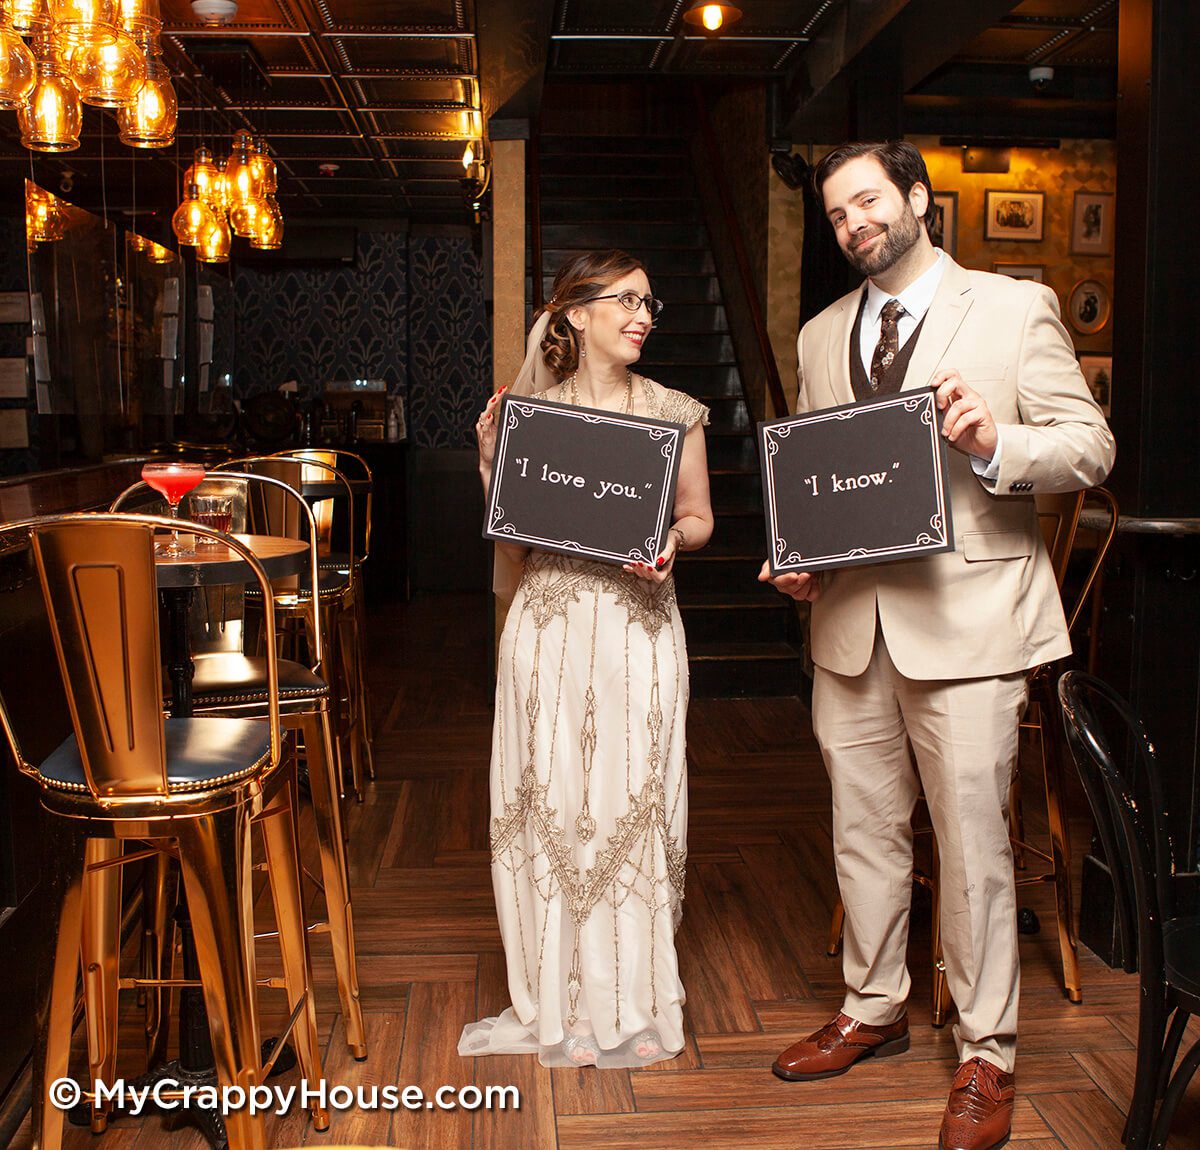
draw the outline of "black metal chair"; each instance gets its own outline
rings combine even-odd
[[[1078,768],[1114,882],[1125,970],[1140,974],[1140,1009],[1135,1080],[1123,1140],[1129,1149],[1164,1148],[1179,1103],[1200,1064],[1200,1040],[1193,1045],[1171,1074],[1189,1018],[1200,1013],[1200,915],[1179,913],[1176,896],[1176,863],[1167,824],[1167,812],[1156,750],[1141,721],[1121,696],[1093,675],[1071,671],[1060,678],[1058,689],[1068,743]],[[1163,1098],[1155,1121],[1155,1102]]]

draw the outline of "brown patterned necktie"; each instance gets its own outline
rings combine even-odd
[[[881,328],[880,337],[874,350],[871,363],[870,384],[872,391],[878,392],[882,383],[884,375],[893,362],[899,350],[898,331],[898,319],[906,313],[903,305],[896,299],[890,299],[884,305],[881,312]]]

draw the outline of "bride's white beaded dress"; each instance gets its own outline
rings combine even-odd
[[[684,897],[687,809],[685,735],[689,680],[685,642],[672,578],[656,585],[612,566],[534,550],[530,552],[500,641],[490,783],[492,872],[512,1005],[499,1016],[466,1026],[459,1044],[459,1054],[537,1053],[543,1065],[637,1066],[671,1057],[684,1047],[682,988],[673,944]],[[637,377],[647,415],[691,425],[708,422],[708,410],[691,397]],[[569,402],[560,386],[543,394]]]

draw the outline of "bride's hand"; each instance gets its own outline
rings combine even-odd
[[[678,540],[675,532],[671,531],[661,554],[653,565],[638,563],[623,565],[623,570],[647,581],[655,583],[663,583],[672,572],[674,559],[677,552]]]
[[[491,468],[494,458],[497,430],[495,416],[496,407],[507,386],[505,385],[489,399],[475,426],[481,466]]]

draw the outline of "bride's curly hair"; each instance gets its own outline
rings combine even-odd
[[[603,294],[610,285],[637,270],[646,271],[645,264],[622,250],[608,249],[581,254],[563,265],[555,276],[551,297],[542,309],[550,315],[546,333],[540,344],[543,359],[548,369],[560,380],[576,372],[579,364],[579,334],[568,321],[567,314],[570,309]]]

